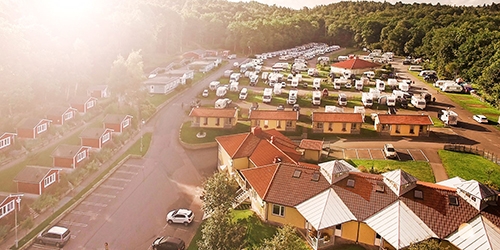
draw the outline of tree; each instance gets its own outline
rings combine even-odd
[[[283,227],[279,228],[275,235],[270,240],[265,240],[263,247],[264,250],[286,250],[290,249],[303,250],[309,249],[304,243],[301,239],[296,233],[295,229],[289,225],[284,225]]]
[[[244,243],[246,228],[237,222],[233,222],[230,210],[227,209],[217,208],[205,222],[202,227],[201,232],[201,239],[197,243],[200,250],[226,250],[241,249]]]
[[[439,240],[435,239],[429,239],[416,243],[412,243],[408,248],[408,250],[446,250],[450,249],[449,247],[442,244]]]
[[[225,173],[221,172],[217,172],[212,176],[205,181],[203,185],[204,189],[203,194],[203,209],[206,213],[210,214],[218,208],[224,210],[228,210],[232,208],[232,205],[235,198],[236,186],[238,185]]]

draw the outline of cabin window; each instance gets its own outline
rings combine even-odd
[[[301,175],[302,171],[300,170],[295,170],[293,174],[294,179],[295,178],[299,178]]]
[[[317,124],[317,128],[319,129],[323,129],[323,123],[319,122]]]
[[[419,126],[419,132],[422,133],[424,132],[424,126]]]
[[[414,193],[414,197],[418,199],[423,199],[423,192],[420,190],[415,190]]]
[[[352,129],[357,129],[357,124],[356,123],[352,123],[351,125]]]
[[[412,134],[414,134],[414,125],[410,125],[409,133]]]
[[[204,117],[204,121],[203,125],[207,125],[208,123],[208,117]]]
[[[272,214],[275,215],[279,216],[284,217],[284,213],[285,207],[280,205],[273,205],[273,207]]]
[[[346,123],[342,123],[342,131],[345,132],[346,130],[347,124]]]
[[[68,120],[73,118],[73,112],[71,111],[72,112],[68,112],[64,114],[64,120]]]
[[[449,200],[449,204],[451,205],[458,206],[459,204],[458,197],[453,195],[450,195],[448,196]]]
[[[220,122],[220,118],[216,118],[216,122],[215,125],[219,126]]]
[[[269,121],[268,120],[264,120],[264,128],[268,128],[269,126]]]
[[[55,182],[56,176],[56,174],[54,173],[50,174],[52,175],[47,176],[44,180],[44,187],[48,187],[50,185]]]
[[[125,119],[122,124],[122,127],[125,128],[129,126],[130,124],[130,119]]]
[[[329,131],[333,131],[333,125],[330,121],[328,128]]]
[[[94,101],[89,101],[91,102],[87,102],[86,106],[88,110],[89,109],[92,108],[94,105]]]
[[[38,126],[37,127],[37,134],[39,134],[47,130],[47,123],[44,123]]]
[[[228,125],[232,124],[232,118],[229,118],[225,119],[225,124]]]
[[[398,133],[399,135],[401,128],[401,126],[400,125],[396,125],[395,132],[396,133]]]
[[[105,133],[102,138],[102,143],[103,143],[107,142],[110,138],[110,133]]]
[[[76,156],[77,160],[76,159],[77,163],[82,161],[82,160],[86,158],[86,152],[85,150],[77,154],[77,158]]]
[[[6,137],[8,138],[5,138],[1,140],[0,141],[0,149],[6,147],[10,145],[11,141],[10,142],[10,137]]]
[[[349,187],[353,188],[355,185],[355,180],[351,179],[348,179],[347,182],[347,187]]]
[[[281,128],[281,122],[279,119],[277,122],[277,128]]]
[[[195,117],[195,123],[199,124],[200,122],[200,117]]]
[[[1,207],[0,208],[0,218],[1,218],[6,215],[10,213],[10,212],[14,210],[14,204],[15,200],[13,200],[11,201],[5,205]]]
[[[289,128],[293,127],[293,122],[291,121],[287,121],[286,123],[286,127]]]

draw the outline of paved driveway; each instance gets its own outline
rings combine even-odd
[[[329,155],[341,159],[349,159],[372,160],[387,160],[381,148],[348,148],[344,149],[339,149],[335,150]],[[422,150],[418,149],[405,149],[397,148],[397,160],[402,161],[429,161],[425,154]]]

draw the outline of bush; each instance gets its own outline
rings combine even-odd
[[[9,232],[11,227],[8,225],[0,225],[0,241],[3,241]]]
[[[59,200],[58,198],[50,194],[42,194],[30,207],[38,213],[40,213],[53,206],[56,205]]]
[[[28,230],[32,228],[33,228],[34,224],[33,218],[30,216],[28,217],[22,221],[21,221],[20,225],[21,229],[25,229]]]

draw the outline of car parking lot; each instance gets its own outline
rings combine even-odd
[[[379,148],[360,148],[358,149],[344,149],[336,150],[330,154],[330,156],[347,159],[372,160],[392,160],[385,157],[384,152],[383,154],[383,149]],[[429,161],[429,160],[423,151],[419,149],[406,149],[396,148],[397,156],[394,160],[405,161]]]

